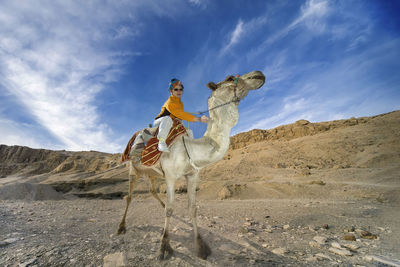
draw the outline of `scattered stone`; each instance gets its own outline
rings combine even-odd
[[[352,241],[356,241],[356,238],[354,234],[348,233],[350,234],[345,234],[343,237],[344,240]]]
[[[321,253],[318,253],[314,256],[316,256],[318,260],[322,260],[326,259],[332,261],[332,257],[331,259],[330,257],[326,255]]]
[[[13,243],[19,240],[18,238],[9,238],[7,239],[6,239],[2,241],[0,241],[0,247],[4,247]]]
[[[313,262],[318,260],[319,259],[315,256],[310,256],[306,258],[305,261],[309,262]]]
[[[289,230],[291,228],[290,225],[286,224],[288,225],[284,225],[283,228],[285,230]]]
[[[362,230],[360,233],[360,236],[361,234],[362,238],[369,239],[377,239],[377,236],[372,234],[373,233],[367,232],[369,231]]]
[[[243,225],[246,227],[248,227],[252,225],[253,223],[249,221],[245,222]]]
[[[289,252],[284,248],[276,248],[272,250],[272,254],[273,253],[277,255],[283,255]]]
[[[233,194],[231,190],[226,186],[224,186],[218,193],[218,198],[219,200],[223,200],[228,198],[232,196]]]
[[[126,266],[126,259],[125,255],[121,252],[117,252],[115,253],[106,255],[103,259],[104,262],[103,267],[121,267]]]
[[[316,236],[312,239],[318,243],[318,244],[323,245],[326,243],[327,239],[326,237],[320,236]]]
[[[316,248],[321,248],[321,245],[318,243],[314,241],[310,241],[309,244],[311,247]]]
[[[332,247],[328,249],[330,250],[329,251],[342,256],[350,256],[354,255],[348,250],[343,248],[341,249]]]
[[[389,266],[400,267],[400,261],[398,260],[391,259],[381,256],[372,255],[368,255],[364,257],[364,259],[371,262],[371,261],[375,261]]]
[[[343,246],[351,250],[351,251],[355,251],[359,249],[360,247],[354,244],[344,244]]]
[[[335,248],[342,249],[342,246],[337,242],[332,242],[331,245],[334,249]]]
[[[308,184],[314,185],[312,184],[321,185],[326,185],[326,183],[324,181],[320,180],[315,180],[313,181],[312,181]]]
[[[36,264],[37,258],[33,258],[31,259],[30,259],[24,262],[19,264],[19,267],[26,267],[34,264],[35,262]]]

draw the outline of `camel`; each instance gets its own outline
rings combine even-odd
[[[126,217],[129,206],[131,202],[134,185],[139,177],[145,177],[149,179],[151,183],[151,193],[160,203],[165,210],[165,222],[161,239],[161,245],[158,257],[161,260],[169,258],[173,254],[173,250],[170,245],[168,236],[169,230],[170,219],[173,213],[173,207],[176,181],[181,177],[185,177],[187,181],[187,191],[190,217],[192,221],[194,236],[194,243],[196,252],[198,257],[205,259],[211,254],[211,250],[199,233],[197,223],[196,190],[199,178],[199,171],[203,168],[222,159],[228,150],[230,142],[230,134],[231,128],[237,124],[239,116],[238,107],[240,100],[244,98],[250,90],[258,89],[265,83],[265,76],[259,71],[254,71],[243,75],[234,77],[230,75],[223,81],[216,84],[211,82],[206,85],[212,90],[211,95],[208,100],[209,116],[210,119],[205,133],[203,137],[196,139],[185,136],[178,138],[169,148],[170,152],[161,154],[158,166],[152,168],[142,165],[138,161],[133,159],[129,163],[129,192],[126,197],[126,206],[124,214],[117,233],[121,234],[126,232]],[[155,180],[160,177],[164,178],[166,185],[166,203],[163,202],[156,193],[155,184]]]

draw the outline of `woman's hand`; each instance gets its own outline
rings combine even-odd
[[[197,117],[196,121],[206,123],[210,120],[209,119],[207,116],[204,115],[200,117]]]

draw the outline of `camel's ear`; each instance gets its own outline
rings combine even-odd
[[[227,76],[225,80],[226,81],[234,81],[235,77],[234,79],[234,76],[230,75],[231,76]]]
[[[212,90],[215,91],[217,89],[217,85],[213,82],[209,82],[208,84],[207,82],[207,87]]]

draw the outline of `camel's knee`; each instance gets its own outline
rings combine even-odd
[[[171,208],[166,208],[165,213],[166,217],[171,217],[173,213],[173,209]]]
[[[124,198],[126,201],[128,205],[129,205],[132,199],[132,196],[130,195],[125,196]]]

